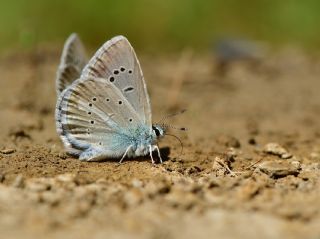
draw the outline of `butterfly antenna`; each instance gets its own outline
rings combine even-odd
[[[166,134],[166,136],[170,136],[176,138],[179,142],[181,146],[181,150],[179,156],[177,157],[180,157],[182,155],[183,151],[183,144],[181,140],[178,136],[170,134]]]
[[[186,112],[186,109],[184,109],[180,111],[175,113],[164,116],[158,123],[159,124],[160,124],[165,121],[169,118],[170,118],[183,113]]]
[[[166,129],[170,128],[176,130],[186,131],[189,130],[185,127],[177,127],[167,124],[162,124],[162,126]]]

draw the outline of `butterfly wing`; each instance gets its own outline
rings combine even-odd
[[[69,37],[66,41],[63,50],[56,78],[56,90],[58,95],[74,81],[80,77],[82,70],[87,62],[87,58],[86,54],[85,49],[80,39],[77,34],[73,33]]]
[[[123,137],[123,129],[129,129],[142,124],[138,115],[129,102],[123,96],[121,91],[106,79],[89,77],[76,80],[73,84],[62,92],[58,100],[56,108],[56,114],[57,130],[62,139],[67,151],[72,154],[79,155],[88,149],[91,153],[90,158],[95,158],[103,153],[105,157],[120,157],[131,143],[125,141],[126,137]],[[81,159],[88,160],[86,155]]]
[[[96,53],[85,67],[80,78],[91,77],[89,76],[106,78],[116,86],[137,113],[144,124],[148,126],[151,131],[151,113],[150,102],[141,68],[133,48],[125,37],[121,36],[117,36],[106,42]]]

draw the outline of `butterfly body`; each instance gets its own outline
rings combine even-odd
[[[102,139],[100,144],[94,146],[92,145],[88,145],[82,148],[82,152],[78,155],[80,160],[93,161],[97,161],[101,159],[110,158],[121,158],[125,156],[131,158],[148,155],[151,152],[157,149],[157,142],[160,136],[157,136],[154,131],[150,132],[149,128],[143,125],[141,125],[133,128],[121,129],[120,128],[117,134],[115,134],[111,141],[104,142]]]
[[[144,156],[149,154],[153,163],[152,152],[157,150],[161,162],[160,152],[156,142],[165,135],[165,127],[158,125],[152,125],[151,118],[150,102],[140,65],[132,47],[125,37],[119,36],[113,38],[102,46],[85,66],[81,70],[81,75],[77,69],[77,74],[69,74],[64,71],[64,67],[59,67],[58,77],[56,85],[61,87],[57,90],[58,96],[56,111],[56,122],[57,130],[66,148],[68,153],[78,156],[80,160],[89,161],[97,161],[110,158],[121,158],[120,162],[126,157],[135,157]],[[82,47],[72,47],[76,57],[84,56]],[[67,60],[78,64],[77,68],[84,59]],[[68,51],[68,45],[64,47],[64,54],[70,58]],[[81,44],[72,44],[69,39],[66,44],[72,46],[82,46]],[[77,49],[82,52],[77,54]],[[71,75],[73,78],[66,77]],[[76,39],[78,43],[81,41]]]

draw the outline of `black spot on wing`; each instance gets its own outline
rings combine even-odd
[[[125,92],[130,92],[134,90],[134,88],[130,86],[122,90]]]

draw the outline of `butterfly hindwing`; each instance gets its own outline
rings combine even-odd
[[[150,102],[140,65],[133,48],[125,37],[121,36],[117,36],[106,42],[96,53],[85,67],[80,78],[84,78],[92,76],[104,78],[118,88],[119,92],[121,92],[137,113],[144,124],[151,128],[151,113]]]
[[[73,33],[69,37],[66,41],[63,50],[56,78],[56,90],[58,95],[74,81],[80,77],[82,70],[87,62],[87,58],[86,54],[85,49],[80,39],[77,34]]]
[[[88,77],[76,80],[73,84],[62,92],[58,100],[56,110],[57,130],[61,137],[69,153],[78,155],[83,151],[90,148],[97,150],[100,148],[107,152],[110,151],[122,154],[128,146],[125,142],[118,142],[119,134],[123,133],[122,129],[129,129],[142,124],[141,120],[129,102],[123,96],[119,89],[105,79],[101,78]],[[123,147],[116,151],[114,147]]]

